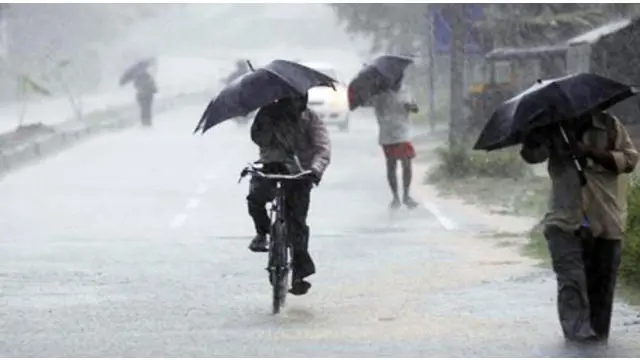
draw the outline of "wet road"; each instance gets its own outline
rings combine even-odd
[[[614,339],[608,349],[576,352],[563,346],[555,313],[552,275],[515,255],[513,249],[495,247],[476,235],[482,226],[441,199],[421,194],[425,208],[391,214],[386,206],[389,200],[375,130],[367,118],[358,116],[350,133],[333,132],[334,160],[321,186],[314,191],[310,216],[311,249],[318,266],[310,294],[304,297],[290,297],[284,314],[270,316],[270,292],[264,268],[266,257],[246,250],[252,227],[244,199],[248,184],[236,184],[240,168],[257,155],[244,130],[229,123],[201,137],[190,133],[203,108],[199,105],[160,115],[153,130],[138,129],[102,136],[4,178],[0,185],[0,356],[107,357],[239,356],[567,356],[640,356],[639,325],[623,325],[637,317],[635,311],[622,305],[616,309]]]

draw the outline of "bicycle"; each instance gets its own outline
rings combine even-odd
[[[268,174],[261,171],[256,165],[263,165],[259,161],[249,165],[242,170],[239,182],[245,177],[250,174],[265,179],[271,180],[276,182],[276,195],[271,203],[270,210],[271,227],[268,240],[268,260],[266,269],[269,273],[269,279],[272,286],[272,311],[274,315],[279,313],[281,309],[285,304],[289,280],[289,274],[292,268],[292,247],[287,235],[288,224],[284,206],[285,196],[283,184],[288,181],[300,181],[305,180],[312,172],[308,170],[291,175],[275,174]]]

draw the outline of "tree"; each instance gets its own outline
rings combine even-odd
[[[368,35],[372,38],[372,51],[384,50],[396,53],[424,54],[427,52],[430,9],[428,4],[331,4],[340,20],[347,23],[347,31]],[[466,42],[467,25],[465,21],[465,5],[443,5],[443,14],[452,26],[452,47],[450,65],[451,82],[450,91],[450,118],[449,142],[452,147],[457,144],[458,136],[462,135],[464,96],[464,71],[465,63],[464,46]]]
[[[496,46],[525,46],[557,43],[622,15],[629,16],[640,13],[640,6],[635,4],[590,4],[586,3],[562,4],[511,4],[498,3],[484,5],[485,19],[472,25],[480,42],[488,50],[489,44]],[[346,24],[347,31],[370,37],[372,41],[372,52],[383,50],[391,52],[411,52],[415,54],[424,54],[428,43],[426,33],[429,10],[429,4],[395,4],[331,4],[339,19]],[[463,18],[465,4],[440,4],[443,8],[443,15],[448,19],[452,29],[451,76],[450,145],[454,145],[462,117],[460,100],[464,95],[463,83],[464,75],[464,64],[465,24]]]
[[[82,98],[75,94],[65,77],[64,71],[72,62],[68,60],[55,61],[49,57],[51,65],[50,69],[37,76],[33,74],[15,71],[11,72],[15,77],[18,87],[18,97],[20,104],[18,115],[18,127],[23,126],[28,108],[29,102],[33,95],[51,97],[54,93],[53,88],[60,88],[68,100],[74,113],[76,120],[82,120],[83,115],[82,102]]]
[[[330,5],[340,20],[346,24],[347,31],[352,33],[370,37],[372,41],[372,52],[385,51],[403,53],[407,52],[414,53],[419,52],[424,44],[425,24],[428,16],[428,4],[404,4],[386,3],[356,4],[338,3]]]
[[[51,69],[46,73],[42,75],[45,80],[52,80],[52,85],[60,87],[67,98],[70,104],[76,119],[80,121],[83,117],[82,97],[77,95],[72,89],[72,86],[65,75],[65,71],[71,64],[71,60],[65,59],[58,61],[54,61],[50,57],[50,60],[53,65]]]
[[[458,6],[447,6],[443,8],[444,16],[451,25],[451,47],[450,70],[451,77],[450,90],[450,119],[449,142],[450,147],[456,147],[463,139],[459,138],[465,134],[463,129],[464,105],[464,99],[465,95],[464,86],[465,55],[464,48],[467,42],[466,35],[467,28],[465,22],[465,3]]]
[[[488,38],[496,42],[496,46],[524,46],[553,43],[564,40],[621,16],[632,16],[640,14],[640,4],[611,4],[563,3],[559,4],[537,3],[520,4],[494,3],[483,6],[485,19],[474,24],[480,40]],[[409,45],[415,52],[425,45],[426,22],[428,22],[429,4],[346,4],[329,4],[340,20],[345,23],[348,32],[372,37],[372,51],[398,51],[398,44]],[[451,4],[451,8],[461,7],[465,4]]]
[[[88,59],[93,51],[103,48],[125,36],[136,24],[144,20],[161,14],[181,4],[107,4],[103,3],[67,4],[41,4],[13,3],[2,8],[2,15],[6,23],[7,49],[8,55],[6,61],[13,70],[28,73],[37,72],[51,65],[47,56],[58,58],[71,58],[75,61],[69,65],[68,72],[89,74],[92,76],[75,77],[69,76],[66,82],[82,85],[87,89],[97,86],[101,69],[99,63]]]
[[[50,90],[49,90],[31,75],[22,73],[16,74],[18,86],[18,92],[20,100],[20,106],[18,114],[18,128],[22,127],[26,118],[26,112],[28,107],[28,103],[30,95],[34,95],[51,96],[52,94]]]
[[[633,16],[638,13],[639,7],[635,4],[607,4],[549,3],[512,4],[505,3],[501,4],[487,4],[485,10],[486,18],[476,24],[476,29],[485,36],[491,36],[496,46],[530,46],[556,43],[570,38],[621,16]]]

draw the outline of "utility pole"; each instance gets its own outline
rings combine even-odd
[[[0,3],[0,58],[4,64],[7,64],[9,60],[9,49],[7,29],[7,12],[9,4],[4,3]]]
[[[443,12],[451,28],[450,69],[450,113],[449,144],[450,148],[457,146],[464,140],[464,90],[465,56],[466,34],[466,4],[450,4],[444,5]]]
[[[434,35],[435,29],[433,7],[429,6],[425,15],[427,18],[427,40],[428,80],[427,88],[428,94],[428,102],[429,110],[428,115],[430,126],[432,133],[435,129],[436,118],[435,99],[435,94],[436,90],[435,85],[436,68],[435,59],[435,42]]]
[[[15,79],[12,70],[11,58],[9,45],[8,22],[9,16],[8,12],[10,4],[0,3],[0,99],[4,100],[11,98],[13,94],[12,90],[15,85]]]

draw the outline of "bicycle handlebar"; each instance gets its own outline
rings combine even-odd
[[[245,177],[249,174],[257,176],[261,178],[273,180],[282,180],[289,181],[304,180],[308,176],[312,174],[312,170],[306,170],[296,174],[271,174],[265,173],[257,169],[251,164],[242,170],[240,177],[239,182]]]

